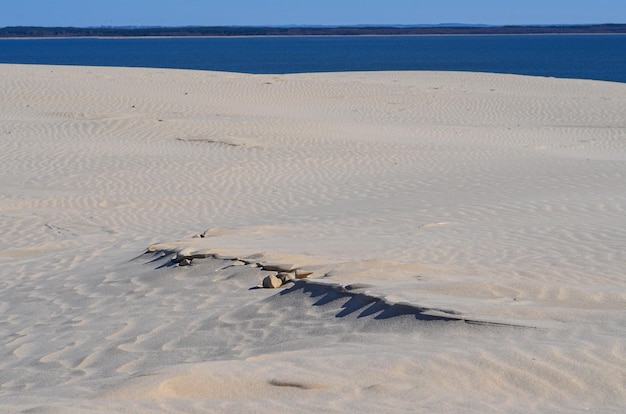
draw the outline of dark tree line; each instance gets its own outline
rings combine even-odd
[[[224,26],[154,27],[94,27],[90,28],[74,27],[41,27],[17,26],[0,28],[0,37],[8,38],[41,37],[149,37],[154,36],[163,37],[224,36],[327,36],[336,35],[345,36],[368,35],[480,35],[497,34],[501,35],[510,34],[626,34],[626,24],[602,24],[600,25],[564,25],[542,26],[445,26],[426,27],[396,26],[298,27],[254,27]]]

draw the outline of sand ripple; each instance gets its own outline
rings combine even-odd
[[[472,73],[402,72],[277,75],[249,75],[177,70],[0,65],[3,98],[0,102],[0,232],[0,312],[0,406],[5,411],[259,411],[354,411],[513,412],[618,412],[626,403],[625,287],[626,249],[626,86],[617,83]],[[278,290],[256,288],[268,272],[255,263],[285,264],[312,272],[309,280]],[[169,255],[180,250],[203,253],[187,267],[176,266]],[[155,255],[142,255],[147,246],[162,246]]]

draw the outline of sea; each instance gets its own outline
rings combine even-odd
[[[278,74],[315,72],[428,70],[490,72],[564,78],[591,79],[626,83],[626,35],[597,35],[507,35],[435,36],[342,36],[202,38],[98,38],[6,39],[0,40],[0,63],[107,66],[190,69],[260,74]]]

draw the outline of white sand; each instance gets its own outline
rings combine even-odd
[[[0,65],[0,244],[0,410],[4,412],[445,412],[620,412],[626,405],[626,84],[487,74],[418,72],[353,73],[265,76],[170,70]],[[234,260],[195,259],[186,267],[172,265],[171,256],[182,249],[184,254],[211,253],[249,259],[251,263],[287,265],[314,272],[308,279],[279,289],[254,289],[269,272]],[[150,245],[157,253],[143,254]]]

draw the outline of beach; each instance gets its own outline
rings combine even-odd
[[[1,171],[0,324],[0,407],[3,412],[469,412],[577,412],[618,413],[626,407],[626,83],[465,72],[370,72],[263,75],[168,69],[16,65],[0,65],[0,167]],[[289,279],[277,289],[262,288],[263,278],[287,272]]]

